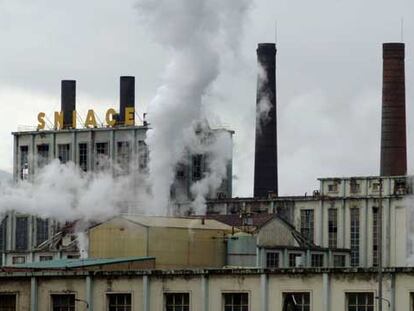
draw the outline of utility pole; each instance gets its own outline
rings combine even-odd
[[[382,311],[383,290],[382,286],[383,280],[382,268],[383,264],[383,256],[382,251],[383,247],[382,243],[383,243],[382,238],[383,234],[382,233],[383,227],[382,216],[383,212],[382,203],[382,197],[383,181],[380,175],[379,180],[379,187],[378,214],[378,218],[379,218],[377,223],[378,229],[378,277],[377,275],[378,281],[378,311]]]

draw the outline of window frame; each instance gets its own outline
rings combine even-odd
[[[315,232],[315,209],[303,208],[301,209],[300,210],[300,232],[308,241],[312,243],[314,242]]]
[[[357,207],[354,207],[350,208],[350,233],[349,231],[350,237],[350,246],[351,252],[350,265],[354,267],[356,267],[360,265],[360,254],[361,240],[360,242],[361,234],[361,220],[360,209]],[[353,216],[354,216],[358,215],[357,222],[355,220],[355,223],[357,223],[357,229],[353,229]],[[357,242],[355,246],[353,246],[353,244],[356,240]],[[354,215],[353,215],[354,212],[356,214]]]
[[[108,291],[104,293],[105,297],[106,307],[105,305],[105,310],[108,311],[109,311],[110,305],[109,296],[114,295],[130,295],[131,301],[130,308],[131,311],[134,310],[134,305],[133,300],[134,302],[134,297],[133,292],[129,291],[122,291],[118,292]]]
[[[304,289],[299,289],[290,288],[286,289],[282,289],[281,292],[281,300],[282,304],[281,308],[283,309],[285,301],[285,296],[291,294],[302,294],[300,295],[308,294],[309,296],[309,311],[312,311],[313,307],[313,291],[309,289],[310,290]],[[303,311],[303,306],[302,304],[302,309],[299,310],[299,309],[296,311]]]
[[[349,309],[349,295],[352,294],[371,294],[373,295],[372,300],[373,302],[372,307],[372,311],[375,311],[377,308],[377,299],[375,299],[376,293],[375,291],[371,290],[367,290],[361,289],[363,290],[359,290],[345,291],[344,296],[345,294],[345,311],[348,311]],[[366,310],[366,306],[368,305],[363,305],[365,306],[364,311]],[[353,307],[357,307],[359,306],[355,306]]]
[[[15,311],[20,310],[19,301],[19,292],[12,291],[8,292],[10,291],[2,291],[0,292],[0,296],[3,295],[14,295],[15,299]],[[0,310],[2,310],[1,308]]]
[[[52,311],[53,311],[54,304],[53,303],[53,296],[66,296],[73,295],[74,297],[74,309],[75,311],[77,310],[76,306],[77,292],[67,291],[69,292],[56,291],[52,291],[50,292],[49,293],[49,310]]]
[[[279,251],[267,251],[265,252],[266,256],[266,268],[270,268],[274,269],[275,268],[279,268],[281,265],[281,252]],[[276,255],[277,257],[277,265],[275,266],[269,266],[269,255]]]
[[[78,146],[77,158],[79,167],[83,170],[81,171],[87,172],[89,169],[89,143],[87,142],[78,142],[77,146]]]
[[[180,291],[176,290],[178,291],[164,291],[163,294],[163,309],[161,310],[166,311],[167,309],[167,304],[166,295],[175,294],[188,294],[188,310],[192,311],[192,293],[191,291],[187,291],[183,290],[184,291]]]
[[[247,290],[240,291],[234,290],[229,290],[227,291],[221,291],[221,310],[224,311],[225,311],[226,304],[225,306],[225,300],[224,296],[227,294],[247,294],[247,300],[248,298],[247,305],[247,310],[250,311],[251,309],[251,291]],[[233,307],[234,309],[234,306]]]

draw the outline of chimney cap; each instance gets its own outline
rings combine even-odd
[[[383,43],[383,58],[404,58],[405,56],[405,44],[400,42],[390,42],[388,43]]]
[[[274,43],[258,43],[258,49],[257,47],[258,51],[260,48],[260,50],[265,49],[270,49],[275,50],[276,48],[276,44]]]

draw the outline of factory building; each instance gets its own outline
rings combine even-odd
[[[142,124],[136,123],[135,102],[135,77],[123,76],[120,80],[120,99],[119,114],[112,107],[106,111],[105,124],[98,124],[94,110],[89,110],[82,125],[78,124],[80,119],[76,112],[76,80],[63,80],[61,86],[61,112],[54,112],[54,121],[48,129],[48,120],[45,113],[39,113],[37,129],[13,132],[14,142],[14,158],[13,175],[16,183],[23,181],[33,182],[36,176],[42,168],[53,160],[58,160],[63,164],[72,162],[84,172],[98,172],[104,170],[111,171],[114,177],[127,174],[145,176],[148,172],[149,151],[145,141],[150,125],[144,120]],[[45,255],[46,249],[37,247],[43,242],[61,235],[61,225],[51,219],[44,219],[11,211],[0,221],[0,264],[7,264],[29,262],[41,258],[72,257],[74,249],[50,249],[50,254]],[[179,213],[184,214],[189,213],[189,203],[192,199],[191,186],[202,179],[208,169],[209,154],[187,154],[180,165],[176,167],[176,177],[171,189],[171,214]],[[227,166],[227,175],[218,190],[208,195],[223,198],[232,196],[232,164],[230,160]],[[204,128],[198,132],[204,143],[212,142],[217,135],[227,135],[231,144],[233,131],[222,129],[208,129]],[[124,202],[123,210],[127,211],[134,207],[135,202]]]

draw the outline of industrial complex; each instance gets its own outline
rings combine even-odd
[[[121,214],[102,222],[90,224],[86,231],[89,258],[81,255],[75,222],[64,223],[11,211],[0,221],[0,310],[65,310],[214,311],[290,311],[334,311],[414,310],[414,255],[412,207],[408,199],[412,192],[412,178],[407,175],[407,163],[405,97],[405,47],[403,43],[383,43],[383,79],[381,145],[381,161],[378,176],[325,177],[319,179],[320,187],[310,195],[285,197],[278,194],[276,63],[276,46],[272,43],[260,43],[257,50],[258,63],[266,76],[258,78],[257,103],[258,114],[264,101],[269,106],[266,117],[257,119],[256,130],[254,176],[254,197],[235,199],[232,195],[232,163],[228,163],[226,176],[218,189],[210,192],[206,201],[206,215],[197,215],[191,208],[191,186],[201,180],[207,169],[208,154],[186,154],[186,159],[177,166],[175,180],[171,187],[169,214],[156,216],[138,215],[131,212],[134,202],[125,202]],[[72,161],[83,171],[111,170],[114,176],[136,172],[146,175],[151,155],[145,142],[151,124],[144,122],[138,126],[135,120],[135,77],[120,77],[120,113],[112,109],[107,110],[103,127],[97,124],[93,111],[88,111],[83,128],[77,128],[76,101],[76,82],[71,80],[62,81],[61,111],[55,113],[52,128],[47,128],[44,113],[38,115],[39,127],[33,131],[14,132],[14,182],[33,182],[37,173],[54,158],[63,164]],[[233,132],[225,129],[208,129],[207,135],[213,136],[220,132],[232,137]]]

